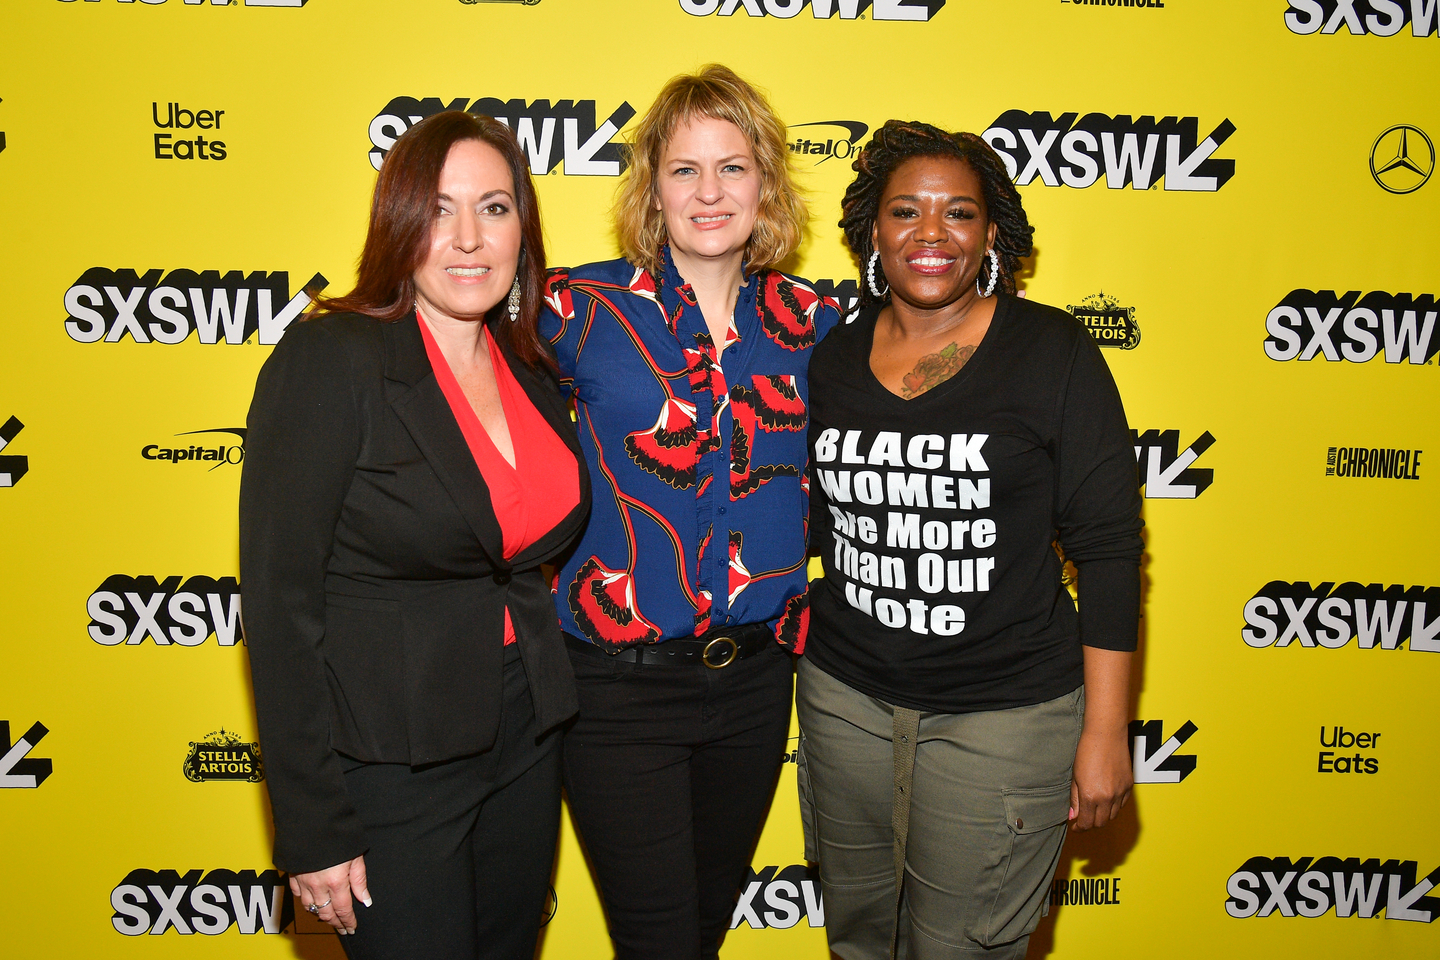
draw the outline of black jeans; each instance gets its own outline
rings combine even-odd
[[[421,767],[346,761],[346,787],[365,825],[371,847],[364,855],[373,907],[356,904],[357,934],[339,939],[352,960],[476,960],[532,960],[548,893],[559,823],[561,746],[559,730],[539,736],[525,674],[516,650],[507,651],[500,731],[495,746],[485,753]]]
[[[573,819],[588,852],[607,913],[617,960],[699,960],[717,957],[777,779],[787,741],[792,700],[793,661],[777,644],[768,649],[717,671],[698,665],[652,665],[606,661],[571,652],[580,698],[580,716],[566,738],[564,764],[566,789]]]

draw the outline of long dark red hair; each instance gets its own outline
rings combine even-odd
[[[451,146],[459,142],[476,139],[496,149],[510,168],[522,236],[517,272],[521,290],[521,311],[514,324],[507,321],[507,299],[503,297],[486,318],[493,336],[530,367],[550,363],[548,349],[537,331],[546,264],[538,202],[526,159],[510,129],[491,117],[447,110],[419,122],[400,137],[385,156],[375,187],[366,242],[360,258],[356,286],[346,297],[320,298],[314,314],[353,312],[392,322],[413,313],[416,290],[413,276],[426,259],[437,203],[439,180]]]

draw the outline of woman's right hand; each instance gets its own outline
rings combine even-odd
[[[373,903],[368,890],[364,860],[362,856],[320,871],[290,875],[289,882],[292,892],[300,898],[302,907],[308,909],[313,904],[322,905],[316,913],[319,919],[335,927],[339,934],[354,934],[357,925],[353,902],[357,900],[368,907]]]

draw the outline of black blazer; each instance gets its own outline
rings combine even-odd
[[[550,533],[507,563],[487,487],[436,379],[414,316],[390,323],[344,313],[293,324],[262,368],[251,407],[240,495],[240,560],[244,625],[275,831],[275,864],[292,872],[310,872],[350,860],[368,849],[363,829],[346,793],[340,755],[364,761],[424,764],[485,751],[496,739],[501,701],[503,616],[509,606],[538,719],[548,729],[577,712],[573,677],[541,564],[556,560],[582,530],[589,508],[589,479],[568,409],[551,374],[532,371],[506,351],[510,368],[532,402],[574,454],[580,471],[581,503]]]

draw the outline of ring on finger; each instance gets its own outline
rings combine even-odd
[[[333,897],[327,899],[324,903],[307,905],[305,909],[313,914],[318,915],[319,911],[329,905],[333,901]]]

